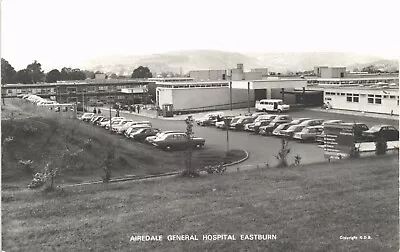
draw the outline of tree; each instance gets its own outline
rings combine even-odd
[[[39,63],[35,60],[34,62],[28,65],[26,69],[31,81],[31,83],[35,83],[43,81],[45,76],[44,71],[41,70],[41,64]]]
[[[46,82],[49,83],[54,83],[60,80],[61,80],[61,74],[59,70],[58,69],[55,69],[51,70],[51,71],[47,73],[46,78]]]
[[[15,69],[14,69],[8,61],[2,58],[1,59],[1,84],[4,84],[15,83],[16,73]]]
[[[23,69],[19,70],[16,74],[16,82],[19,83],[27,84],[31,84],[32,82],[31,80],[28,72],[27,69]]]
[[[363,68],[362,71],[362,72],[375,73],[379,72],[379,71],[374,65],[370,65],[368,66]]]
[[[134,70],[131,76],[131,78],[152,78],[152,73],[150,71],[148,67],[139,66],[139,67]]]

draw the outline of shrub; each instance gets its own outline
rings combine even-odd
[[[375,150],[376,155],[382,155],[386,154],[387,150],[387,144],[385,140],[381,137],[378,137],[378,138],[375,144],[376,149]]]
[[[284,139],[282,139],[281,144],[281,148],[278,153],[275,157],[277,158],[278,162],[277,168],[278,167],[287,167],[288,165],[287,161],[287,157],[290,152],[290,148],[288,148],[288,141]]]
[[[353,146],[354,147],[350,148],[349,153],[348,153],[350,158],[359,158],[360,156],[360,152],[359,147]]]
[[[294,165],[296,166],[300,165],[302,157],[301,159],[301,157],[298,153],[294,158]]]

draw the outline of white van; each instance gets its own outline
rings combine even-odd
[[[279,99],[263,99],[259,101],[256,101],[255,108],[258,111],[263,111],[267,112],[268,111],[275,112],[279,112],[288,111],[290,108],[290,106],[285,104],[283,104],[283,100]]]

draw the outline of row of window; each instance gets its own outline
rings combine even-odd
[[[328,92],[325,92],[325,95],[329,95],[346,96],[366,96],[366,94],[361,94],[345,93]],[[399,96],[391,95],[380,95],[368,94],[368,97],[374,97],[388,99],[394,99],[399,98]]]

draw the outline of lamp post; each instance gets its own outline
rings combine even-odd
[[[248,103],[248,113],[250,113],[250,82],[248,82],[247,85],[247,89]]]

